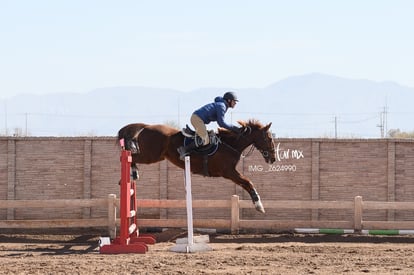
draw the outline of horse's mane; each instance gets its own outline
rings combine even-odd
[[[263,128],[264,126],[263,124],[258,121],[260,120],[254,119],[249,119],[247,122],[239,120],[238,123],[243,127],[248,127],[258,129]]]
[[[244,128],[249,127],[253,130],[254,129],[259,129],[264,127],[265,126],[256,119],[249,119],[248,121],[238,120],[237,122]],[[238,135],[238,134],[234,132],[223,128],[219,128],[218,131],[220,136],[227,137],[237,137]]]

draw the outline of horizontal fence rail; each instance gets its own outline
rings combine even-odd
[[[364,229],[379,230],[388,230],[393,229],[404,230],[414,229],[414,221],[373,221],[363,220],[363,212],[367,210],[414,210],[414,202],[393,202],[363,201],[361,196],[355,197],[353,201],[303,201],[297,200],[265,201],[267,208],[288,210],[297,209],[302,210],[311,209],[315,210],[338,209],[350,210],[353,214],[346,220],[288,220],[250,220],[240,218],[240,209],[252,208],[251,200],[241,200],[235,195],[229,200],[193,200],[193,208],[222,208],[226,211],[230,211],[230,219],[194,219],[194,227],[199,228],[227,229],[236,234],[242,229],[256,229],[273,231],[288,230],[299,228],[320,228],[353,229],[358,232]],[[111,237],[115,237],[116,227],[120,225],[116,214],[119,207],[119,200],[115,195],[111,194],[105,199],[46,200],[0,200],[0,209],[31,208],[69,208],[102,207],[107,208],[107,216],[102,218],[38,220],[0,220],[0,228],[70,228],[93,227],[107,227]],[[186,227],[187,218],[177,219],[166,218],[154,219],[142,219],[138,218],[138,227],[150,227],[179,228]],[[144,199],[136,201],[138,208],[165,208],[170,209],[186,207],[186,200],[158,200]]]
[[[15,229],[15,228],[24,229],[55,228],[81,228],[104,227],[108,226],[108,217],[99,218],[77,219],[30,220],[0,220],[0,228]],[[42,208],[76,208],[99,207],[109,207],[109,199],[64,199],[42,200],[0,200],[0,208],[11,209]]]

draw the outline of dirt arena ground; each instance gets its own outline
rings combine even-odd
[[[147,254],[99,255],[98,235],[68,235],[0,234],[0,274],[368,274],[414,274],[414,236],[385,236],[325,235],[275,234],[238,235],[210,234],[210,245],[213,251],[187,254],[170,252],[170,248],[174,246],[176,237],[184,237],[187,233],[174,230],[170,230],[160,233],[155,233],[158,243],[149,247]]]

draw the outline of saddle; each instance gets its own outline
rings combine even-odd
[[[213,130],[209,130],[208,133],[209,138],[210,142],[207,146],[203,146],[203,142],[201,138],[197,135],[195,131],[191,129],[187,124],[186,127],[181,130],[183,131],[181,131],[185,138],[184,139],[184,144],[182,145],[186,146],[194,142],[196,146],[195,150],[194,151],[202,154],[213,155],[218,148],[219,142],[220,144],[220,139]]]
[[[219,144],[221,140],[217,136],[214,131],[208,131],[210,142],[207,146],[203,146],[203,142],[201,138],[197,135],[195,131],[191,129],[187,124],[185,129],[184,127],[181,132],[184,136],[184,140],[183,144],[184,145],[177,149],[180,154],[184,153],[192,153],[200,155],[203,157],[203,172],[204,176],[209,176],[208,169],[208,157],[214,154],[218,149]]]

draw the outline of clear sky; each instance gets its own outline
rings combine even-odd
[[[414,87],[414,0],[355,0],[337,1],[329,0],[297,1],[259,0],[255,1],[233,0],[211,0],[207,1],[185,0],[110,1],[104,0],[0,0],[0,99],[23,93],[38,94],[68,92],[82,93],[98,88],[112,86],[145,86],[176,89],[186,91],[203,87],[256,88],[264,87],[289,76],[318,72],[344,77],[382,81],[390,80],[406,86]]]

